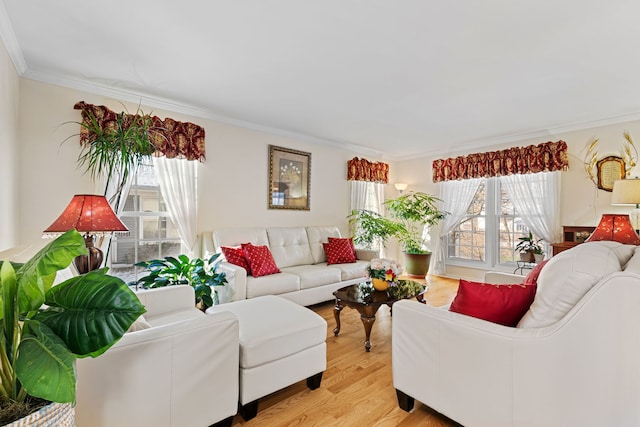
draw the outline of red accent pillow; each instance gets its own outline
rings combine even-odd
[[[247,275],[251,275],[251,269],[242,248],[238,248],[222,246],[221,250],[227,262],[243,268],[247,271]]]
[[[511,327],[516,326],[527,311],[534,299],[537,286],[533,285],[515,284],[497,285],[468,281],[460,279],[458,291],[450,307],[450,311],[459,313]]]
[[[537,280],[540,274],[542,269],[546,263],[550,260],[548,259],[537,264],[529,273],[525,278],[522,284],[525,285],[537,285]]]
[[[242,248],[251,269],[253,277],[258,277],[278,273],[280,272],[270,251],[267,246],[255,246],[249,243],[250,244],[242,244]]]
[[[355,249],[352,238],[342,238],[328,237],[329,244],[330,243],[334,241],[343,241],[348,242],[349,245],[353,253],[354,260],[355,259],[357,259],[357,257]]]
[[[355,252],[350,239],[336,239],[334,240],[330,240],[329,243],[323,243],[323,246],[327,260],[327,265],[335,264],[352,263],[356,262]]]

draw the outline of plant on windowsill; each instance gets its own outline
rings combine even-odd
[[[162,259],[158,259],[136,263],[135,266],[142,267],[149,270],[149,274],[139,279],[135,283],[145,289],[187,284],[194,288],[196,298],[195,303],[197,307],[203,311],[215,304],[219,303],[216,287],[227,284],[226,273],[217,271],[220,262],[219,257],[221,253],[216,253],[207,260],[196,258],[191,259],[183,254],[176,257],[169,256]]]
[[[524,262],[537,262],[535,254],[544,255],[543,250],[541,245],[542,239],[537,239],[533,236],[530,230],[527,236],[518,237],[519,241],[514,250],[519,252],[520,256],[520,260]]]
[[[396,238],[400,243],[405,253],[405,262],[407,274],[424,277],[427,273],[431,252],[426,248],[423,238],[423,231],[425,226],[433,226],[446,217],[447,213],[439,209],[435,204],[441,199],[422,192],[410,192],[384,202],[384,206],[389,213],[389,217],[385,217],[375,212],[367,210],[353,210],[348,217],[350,223],[358,233],[354,238],[354,243],[371,245],[378,240],[385,245],[389,238]]]
[[[87,255],[84,239],[77,231],[71,230],[56,238],[25,263],[16,263],[6,260],[0,264],[1,311],[0,358],[0,426],[22,419],[30,426],[34,423],[23,418],[47,405],[48,413],[55,412],[62,403],[63,409],[73,411],[76,389],[75,358],[96,357],[102,354],[120,339],[135,320],[145,312],[144,306],[122,280],[106,274],[107,268],[95,270],[83,275],[73,277],[52,287],[57,272],[66,268],[77,255]],[[64,425],[47,417],[48,425]]]

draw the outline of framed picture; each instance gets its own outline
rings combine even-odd
[[[280,147],[269,145],[269,172],[268,205],[268,209],[287,209],[310,210],[310,181],[311,153]]]
[[[621,157],[615,156],[609,156],[600,160],[596,163],[597,169],[597,187],[600,189],[611,192],[613,189],[613,185],[614,181],[622,179],[625,177],[625,162]]]

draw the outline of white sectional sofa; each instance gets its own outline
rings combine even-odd
[[[248,276],[244,268],[225,262],[220,263],[219,271],[226,273],[228,282],[226,286],[217,289],[221,303],[252,298],[265,295],[277,295],[302,305],[306,306],[334,299],[332,293],[338,288],[363,281],[365,276],[365,268],[369,261],[379,255],[376,251],[356,250],[357,261],[353,263],[328,265],[326,259],[322,243],[327,243],[329,237],[342,237],[337,226],[309,226],[305,227],[254,227],[221,229],[205,234],[203,244],[206,256],[214,252],[220,252],[222,246],[237,247],[244,243],[269,247],[280,273],[258,277]]]

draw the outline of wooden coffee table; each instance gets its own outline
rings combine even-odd
[[[398,296],[388,290],[386,291],[378,291],[374,289],[370,282],[365,282],[344,287],[339,289],[333,293],[336,299],[334,310],[334,315],[337,325],[333,332],[336,337],[340,331],[340,313],[344,307],[349,307],[355,309],[359,312],[365,331],[365,349],[368,353],[371,348],[370,336],[372,327],[375,320],[375,315],[381,305],[388,305],[392,311],[392,305],[397,301],[403,299],[416,297],[420,302],[425,303],[424,298],[424,293],[427,287],[417,282],[411,281],[418,290],[414,293],[412,292],[408,295],[404,295]]]

